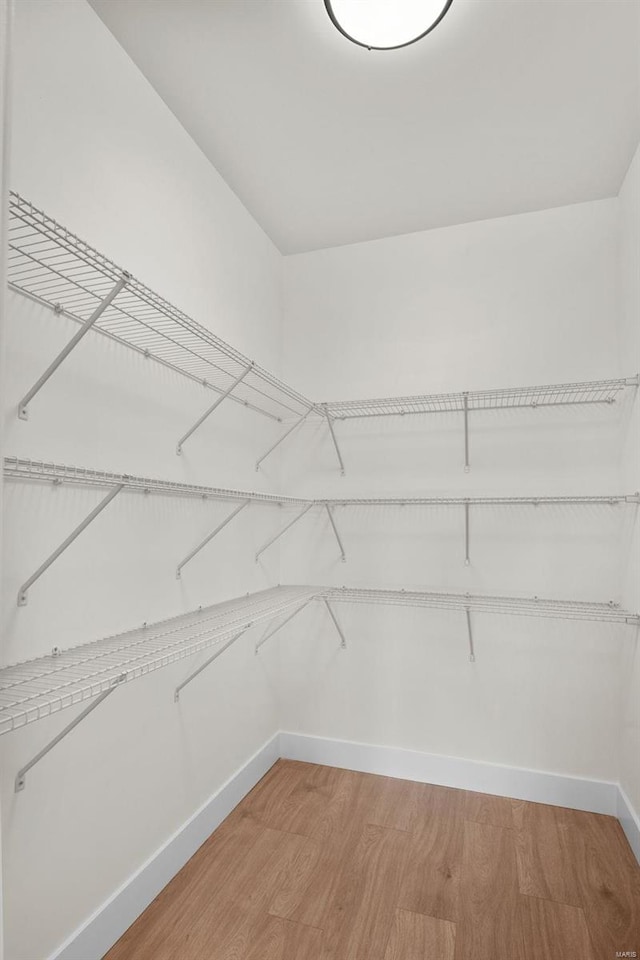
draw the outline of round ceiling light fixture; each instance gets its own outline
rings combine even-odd
[[[446,14],[453,0],[324,0],[328,14],[337,29],[348,39],[354,43],[372,50],[398,49],[416,42],[433,30]]]

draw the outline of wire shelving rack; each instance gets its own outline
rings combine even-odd
[[[591,602],[525,597],[492,596],[463,593],[416,591],[397,589],[379,589],[338,587],[329,589],[325,595],[330,601],[366,604],[377,604],[475,612],[585,621],[594,621],[636,625],[640,624],[640,616],[629,612],[613,602]]]
[[[225,641],[252,625],[269,621],[314,596],[319,588],[303,586],[273,588],[218,604],[123,633],[0,669],[0,735],[101,694],[122,682],[130,681]]]
[[[315,403],[202,326],[14,191],[10,194],[7,271],[10,288],[80,323],[80,329],[23,398],[18,407],[19,417],[27,420],[29,403],[86,333],[92,329],[211,389],[217,398],[177,442],[177,452],[225,398],[279,421],[294,421],[258,460],[255,469],[292,433],[311,416],[326,421],[341,472],[346,472],[334,425],[337,420],[459,411],[464,416],[465,469],[469,469],[469,416],[473,411],[587,404],[612,404],[623,389],[638,385],[638,377],[538,386]]]
[[[638,625],[640,618],[614,604],[538,598],[521,598],[442,592],[296,585],[276,587],[220,603],[110,637],[5,667],[0,670],[0,735],[107,692],[121,683],[130,681],[239,635],[250,627],[286,615],[277,630],[313,601],[421,607],[465,612],[488,613]],[[257,643],[256,649],[262,646],[267,636]]]
[[[123,284],[93,324],[93,329],[129,347],[224,396],[277,420],[310,412],[315,406],[299,393],[179,310],[88,244],[16,193],[12,191],[9,205],[7,273],[10,287],[84,325],[118,285]]]

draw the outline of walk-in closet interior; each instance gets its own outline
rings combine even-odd
[[[139,0],[0,0],[0,110],[2,117],[2,508],[0,720],[2,898],[0,960],[609,960],[640,956],[640,8],[635,0]],[[414,34],[399,33],[405,9]]]

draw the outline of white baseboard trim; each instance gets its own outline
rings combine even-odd
[[[152,901],[224,819],[280,757],[399,778],[453,787],[616,816],[620,821],[636,858],[640,861],[640,820],[623,789],[616,783],[481,762],[390,747],[283,732],[273,737],[232,777],[78,929],[50,956],[49,960],[99,960]]]
[[[616,814],[626,835],[628,841],[639,863],[640,863],[640,818],[632,805],[628,796],[620,784],[619,786],[617,810]]]
[[[430,783],[616,816],[618,808],[618,787],[616,783],[582,778],[426,753],[398,748],[365,744],[282,732],[280,736],[280,752],[282,757],[421,782]]]
[[[225,818],[279,758],[279,736],[277,733],[239,770],[177,831],[97,910],[51,955],[50,960],[99,960],[152,901]]]

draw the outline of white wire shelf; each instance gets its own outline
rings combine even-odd
[[[626,378],[560,384],[436,394],[344,401],[333,401],[326,404],[327,411],[333,419],[346,419],[428,413],[458,412],[544,406],[613,403],[625,388],[638,385],[638,377]]]
[[[278,420],[291,416],[300,416],[315,406],[299,393],[190,318],[96,250],[13,191],[9,205],[7,273],[10,287],[83,325],[124,276],[126,284],[95,322],[93,329],[206,386],[216,393],[224,394],[244,372],[248,371],[229,396],[233,400]]]
[[[321,417],[327,423],[341,472],[346,472],[334,427],[334,420],[457,411],[465,414],[465,469],[469,469],[468,417],[471,411],[560,405],[613,403],[624,388],[637,386],[639,377],[527,387],[317,403],[310,400],[193,320],[14,191],[10,196],[7,273],[10,288],[76,321],[81,328],[22,399],[17,412],[22,419],[28,419],[28,405],[90,328],[210,388],[217,398],[177,442],[177,452],[222,401],[227,398],[276,420],[293,419],[293,423],[257,461],[256,468],[310,415]]]
[[[251,491],[244,491],[213,487],[116,473],[23,458],[7,457],[4,460],[4,477],[10,480],[38,481],[104,488],[121,487],[126,490],[180,497],[229,501],[247,501],[280,505],[290,504],[303,505],[312,502],[300,498],[275,495]]]
[[[339,587],[327,589],[324,595],[330,601],[366,604],[379,604],[452,610],[464,612],[468,610],[475,612],[585,621],[597,621],[636,625],[640,624],[640,617],[611,602],[606,603],[548,599],[535,597],[516,597],[494,596],[460,593]]]
[[[328,605],[333,602],[421,607],[468,612],[489,613],[639,625],[640,618],[612,603],[603,603],[434,592],[299,585],[277,587],[231,600],[120,634],[3,668],[0,672],[0,735],[109,691],[118,684],[130,681],[213,646],[221,645],[242,633],[252,625],[269,622],[285,614],[285,619],[256,645],[256,649],[314,600],[322,600]],[[330,612],[344,642],[342,632],[329,606]]]
[[[321,588],[304,586],[274,588],[228,601],[94,642],[85,644],[51,655],[8,666],[0,670],[0,735],[103,693],[120,683],[130,681],[225,641],[254,624],[266,622],[313,598]]]
[[[531,505],[535,506],[547,504],[605,504],[636,503],[640,502],[640,493],[625,495],[536,496],[518,496],[418,497],[351,498],[317,500],[313,503],[320,505],[328,504],[335,507],[384,506],[417,506],[424,505],[431,506],[462,505],[468,504],[481,505]]]

